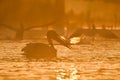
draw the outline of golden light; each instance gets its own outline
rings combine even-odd
[[[74,37],[70,39],[70,43],[72,44],[76,44],[80,42],[80,37]]]

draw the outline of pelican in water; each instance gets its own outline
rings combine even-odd
[[[47,33],[47,38],[49,45],[48,44],[40,43],[30,43],[25,46],[25,47],[21,50],[25,52],[22,54],[26,56],[26,58],[31,59],[38,59],[42,58],[45,59],[43,58],[49,59],[58,57],[57,56],[57,51],[54,46],[52,40],[56,40],[58,42],[62,45],[67,47],[70,48],[70,45],[68,41],[62,38],[53,30],[49,30]]]

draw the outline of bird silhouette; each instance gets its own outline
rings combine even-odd
[[[68,48],[70,48],[70,45],[68,41],[62,38],[61,37],[61,36],[56,33],[57,32],[53,30],[49,30],[47,33],[47,39],[49,44],[39,43],[30,43],[25,46],[25,47],[21,50],[25,52],[22,54],[24,55],[29,59],[38,59],[43,58],[47,59],[56,58],[57,56],[57,51],[54,46],[53,44],[53,40],[55,40],[61,44],[62,45]]]

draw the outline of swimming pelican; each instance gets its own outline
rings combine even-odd
[[[49,45],[42,43],[30,43],[25,46],[22,50],[23,51],[24,51],[23,55],[24,55],[29,59],[35,59],[44,58],[49,59],[57,57],[57,51],[54,47],[52,40],[55,40],[61,44],[69,48],[70,48],[70,46],[68,42],[66,41],[68,40],[63,39],[53,30],[49,30],[47,33],[47,38]]]

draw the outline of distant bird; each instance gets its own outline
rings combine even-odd
[[[54,47],[52,40],[55,40],[61,44],[69,48],[70,48],[70,44],[66,41],[68,40],[63,39],[53,30],[49,30],[47,33],[47,38],[49,45],[48,44],[40,43],[30,43],[25,46],[22,50],[23,51],[24,51],[23,55],[24,55],[29,59],[38,59],[42,58],[45,59],[43,58],[47,59],[56,58],[57,56],[57,51]]]

